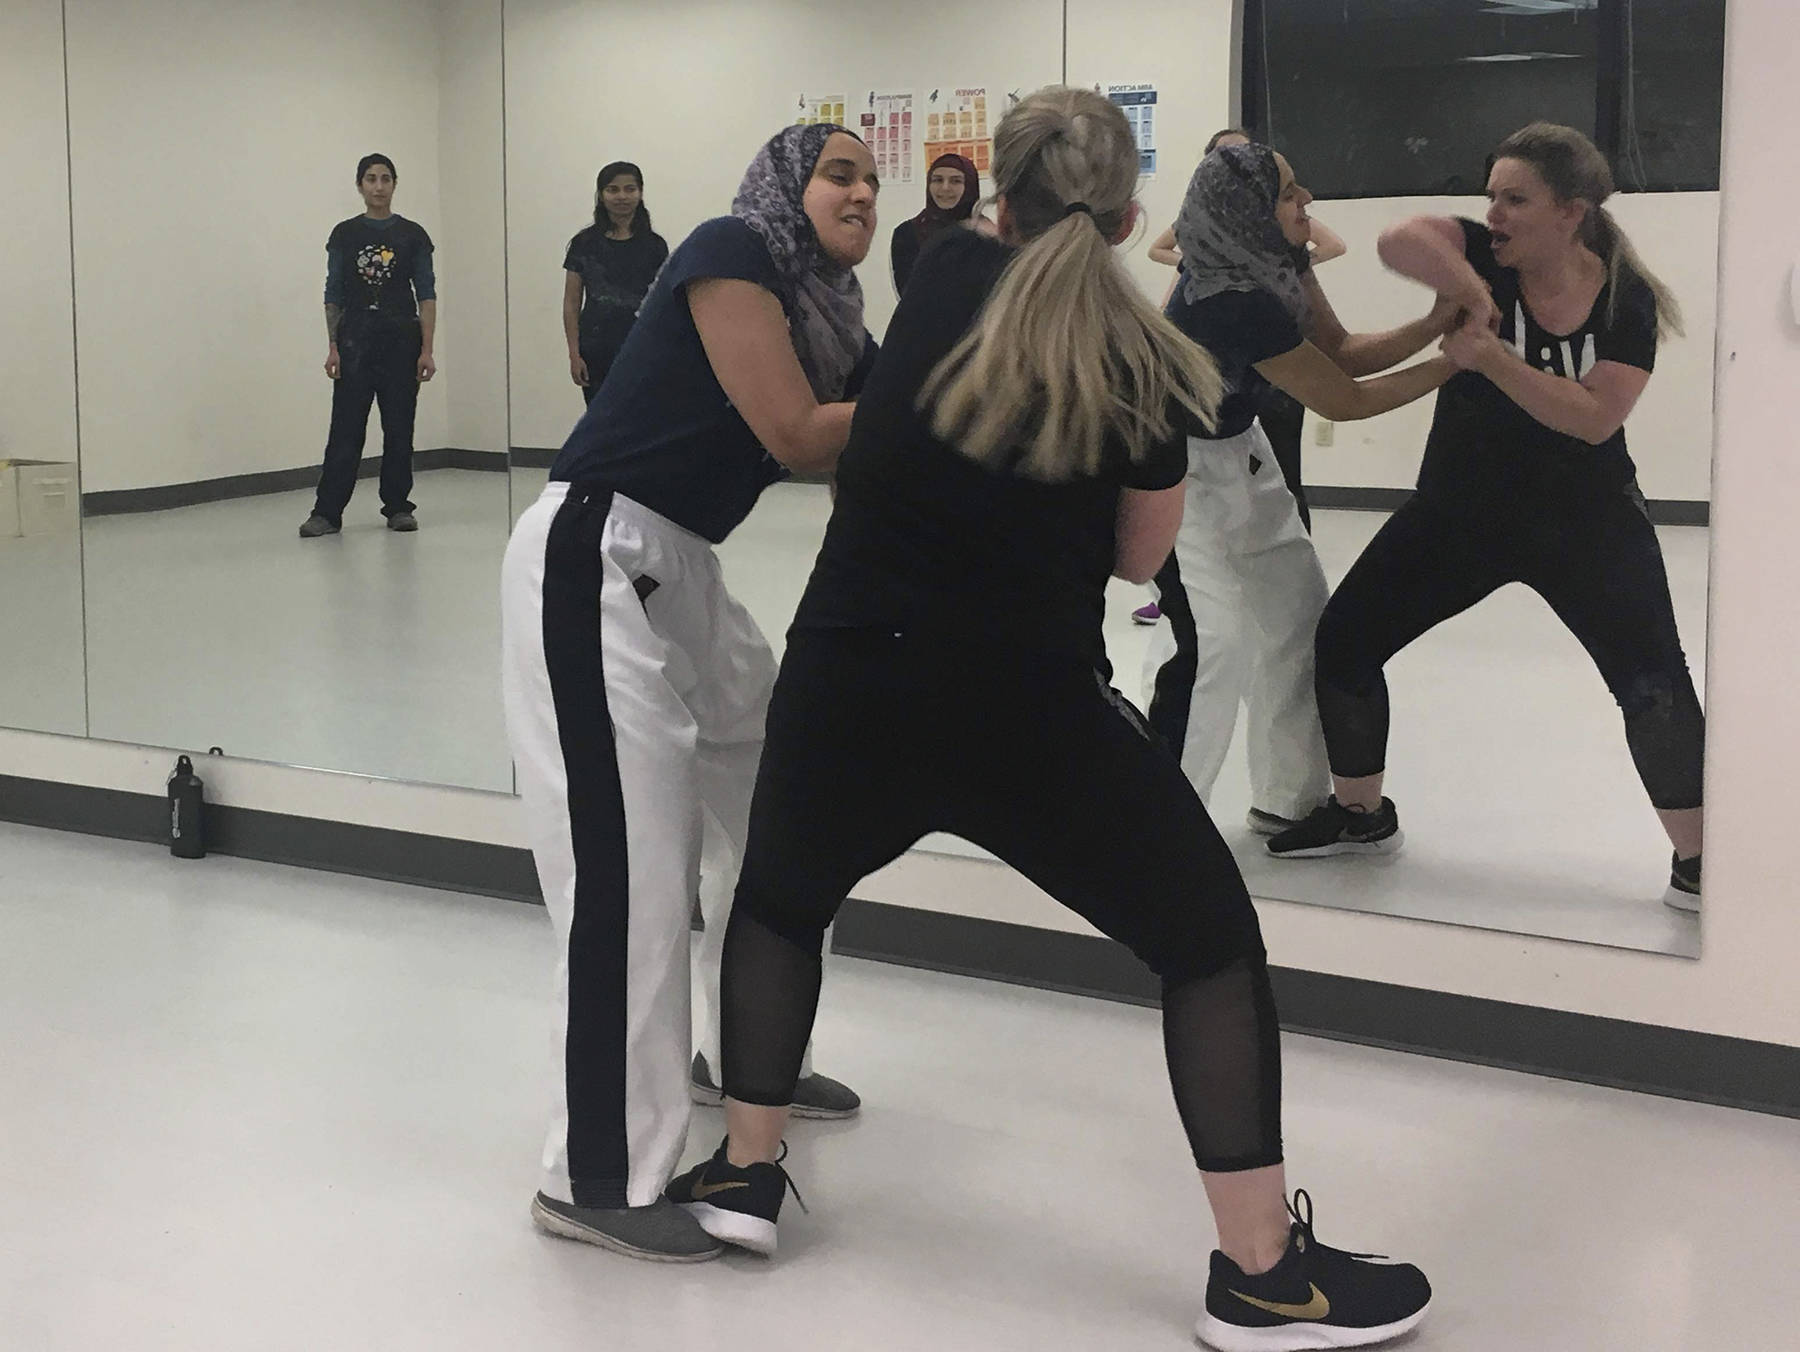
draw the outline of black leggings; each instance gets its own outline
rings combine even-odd
[[[1165,1051],[1177,1106],[1198,1165],[1208,1171],[1240,1171],[1281,1162],[1278,1023],[1258,921],[1235,861],[1176,762],[1102,676],[1078,659],[1027,654],[868,630],[795,631],[773,695],[740,881],[725,944],[721,992],[723,1085],[739,1102],[789,1104],[818,1004],[822,934],[850,890],[930,832],[947,830],[987,849],[1140,957],[1162,980]]]
[[[1630,751],[1653,806],[1669,811],[1702,805],[1703,717],[1679,638],[1661,550],[1638,490],[1634,486],[1615,495],[1576,504],[1528,502],[1498,510],[1491,499],[1477,503],[1416,494],[1382,527],[1337,589],[1321,619],[1316,642],[1316,683],[1321,717],[1333,773],[1350,779],[1383,772],[1390,713],[1383,665],[1416,638],[1512,581],[1535,589],[1586,649],[1622,710]]]

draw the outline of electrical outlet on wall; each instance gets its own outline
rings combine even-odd
[[[1335,423],[1330,420],[1319,418],[1314,420],[1314,434],[1315,444],[1322,447],[1332,446],[1335,441]]]

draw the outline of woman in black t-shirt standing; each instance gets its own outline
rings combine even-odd
[[[1386,375],[1372,375],[1407,359],[1445,332],[1455,317],[1449,304],[1386,334],[1349,334],[1338,320],[1309,268],[1302,246],[1310,234],[1307,193],[1284,158],[1264,145],[1223,145],[1202,159],[1192,178],[1175,230],[1183,252],[1183,272],[1166,312],[1179,328],[1217,358],[1229,389],[1216,427],[1198,432],[1188,444],[1187,509],[1171,560],[1160,573],[1163,609],[1170,623],[1147,652],[1151,724],[1169,743],[1204,801],[1212,792],[1244,704],[1252,796],[1248,817],[1251,830],[1272,835],[1307,817],[1329,796],[1327,761],[1314,695],[1313,644],[1329,591],[1317,554],[1256,414],[1268,390],[1278,388],[1333,421],[1364,420],[1425,396],[1455,372],[1441,357]]]
[[[1162,979],[1165,1042],[1173,1093],[1220,1230],[1200,1336],[1228,1348],[1362,1345],[1400,1334],[1422,1319],[1430,1287],[1415,1267],[1367,1263],[1314,1241],[1307,1203],[1293,1224],[1284,1205],[1278,1028],[1258,921],[1232,856],[1174,761],[1108,681],[1100,626],[1108,574],[1144,582],[1167,555],[1181,513],[1186,421],[1211,418],[1219,387],[1214,366],[1144,299],[1112,254],[1136,221],[1137,150],[1122,111],[1094,91],[1051,88],[1025,98],[995,131],[999,240],[959,231],[923,254],[856,414],[827,537],[791,632],[771,710],[743,871],[726,941],[723,988],[728,1137],[712,1158],[672,1183],[669,1194],[722,1240],[772,1252],[785,1180],[776,1158],[818,995],[823,931],[850,889],[933,830],[948,830],[987,848],[1139,955]],[[947,1225],[958,1203],[942,1196]]]
[[[593,225],[575,235],[567,248],[563,265],[566,273],[562,323],[568,347],[571,377],[590,403],[624,343],[651,283],[670,253],[666,241],[652,230],[649,212],[644,204],[642,171],[630,162],[611,162],[597,176]]]
[[[1680,643],[1663,560],[1626,445],[1623,425],[1649,382],[1660,338],[1681,329],[1677,301],[1646,267],[1604,206],[1614,187],[1607,161],[1586,137],[1566,127],[1534,123],[1500,145],[1489,178],[1488,223],[1422,216],[1391,228],[1381,238],[1383,262],[1469,309],[1497,310],[1496,325],[1474,318],[1446,339],[1444,349],[1463,371],[1440,394],[1415,495],[1377,534],[1331,600],[1317,634],[1318,697],[1336,788],[1334,799],[1300,827],[1270,841],[1269,851],[1284,858],[1366,851],[1398,830],[1394,805],[1382,795],[1388,716],[1384,663],[1416,638],[1511,581],[1536,589],[1586,648],[1622,709],[1630,753],[1674,848],[1669,902],[1697,911],[1702,847],[1703,716]]]

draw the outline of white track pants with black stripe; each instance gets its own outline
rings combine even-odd
[[[592,1207],[638,1206],[653,1203],[671,1176],[685,1146],[691,1049],[689,939],[705,820],[732,881],[741,858],[776,662],[754,621],[726,590],[710,543],[622,496],[552,482],[515,526],[503,568],[504,686],[508,729],[537,870],[557,938],[557,1082],[541,1187],[548,1196]],[[707,927],[722,939],[732,888],[721,879],[708,889]]]
[[[1330,591],[1317,554],[1260,424],[1237,437],[1219,440],[1190,439],[1184,514],[1174,551],[1181,586],[1179,593],[1159,598],[1167,623],[1158,627],[1145,658],[1151,724],[1177,750],[1183,769],[1207,805],[1236,728],[1240,702],[1245,706],[1253,807],[1291,818],[1304,817],[1330,794],[1330,779],[1314,689],[1314,637]]]

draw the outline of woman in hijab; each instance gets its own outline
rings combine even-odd
[[[853,268],[867,256],[876,226],[874,161],[864,143],[841,126],[790,126],[767,142],[749,167],[728,215],[698,225],[660,271],[615,365],[554,462],[545,492],[516,525],[503,566],[504,690],[508,728],[540,882],[556,933],[559,1069],[535,1219],[545,1230],[641,1258],[690,1262],[717,1256],[721,1246],[661,1195],[684,1148],[694,1061],[690,1067],[689,933],[704,823],[741,857],[776,661],[749,613],[726,591],[715,550],[768,486],[794,472],[829,472],[848,438],[854,399],[875,357]],[[848,1117],[859,1101],[840,1083],[808,1074],[795,1094],[798,1112]],[[707,915],[706,987],[715,987],[726,916]]]
[[[1235,731],[1239,702],[1246,703],[1252,792],[1248,825],[1263,836],[1287,829],[1324,802],[1331,788],[1313,689],[1313,637],[1328,596],[1325,576],[1255,411],[1270,384],[1331,421],[1365,420],[1434,392],[1455,370],[1442,357],[1364,380],[1409,358],[1448,331],[1456,318],[1448,305],[1387,334],[1348,334],[1314,280],[1306,253],[1309,196],[1284,158],[1264,145],[1223,145],[1203,159],[1192,178],[1175,229],[1182,256],[1182,275],[1165,313],[1216,359],[1227,390],[1215,428],[1190,433],[1186,507],[1171,563],[1158,576],[1161,609],[1172,623],[1153,640],[1146,661],[1150,722],[1168,742],[1203,800],[1208,799]]]
[[[980,195],[978,171],[972,162],[959,154],[943,154],[933,161],[928,174],[926,206],[918,215],[896,227],[891,240],[892,272],[896,294],[903,294],[919,254],[925,244],[941,230],[971,220]]]

